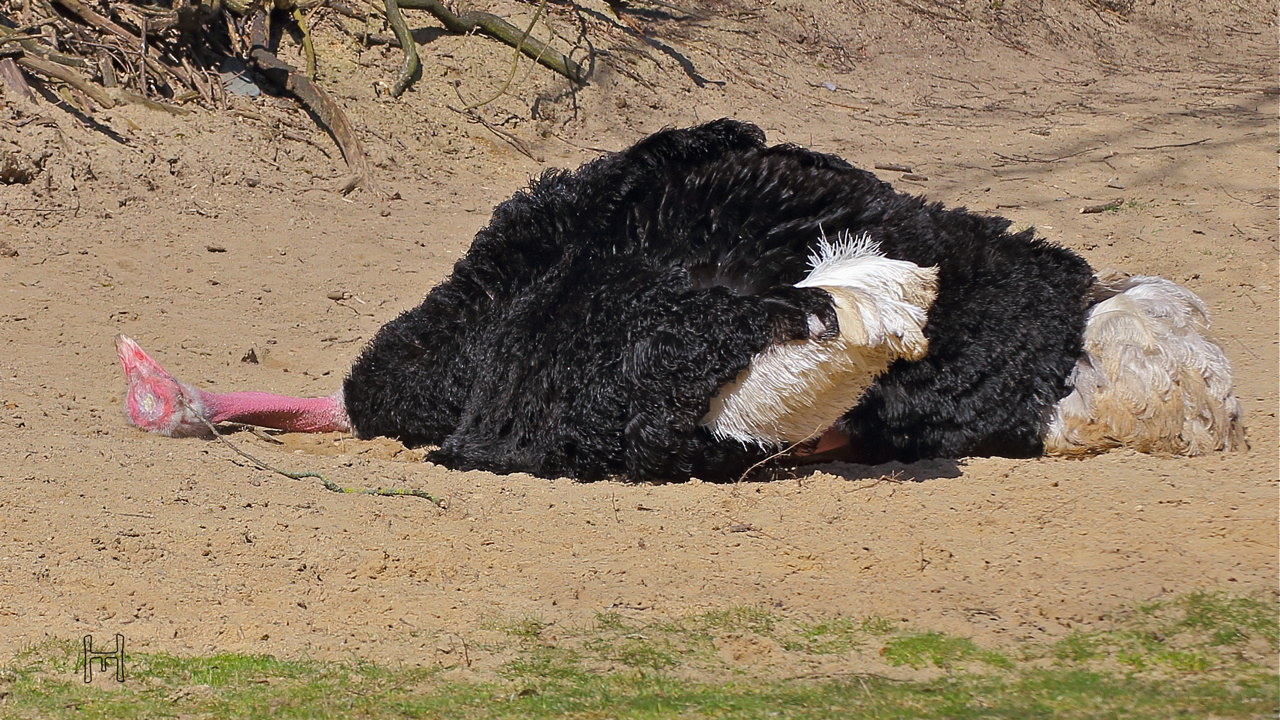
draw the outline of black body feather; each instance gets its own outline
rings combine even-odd
[[[1067,392],[1065,380],[1080,354],[1092,269],[1077,255],[1025,232],[1010,235],[1008,220],[944,208],[904,194],[838,158],[790,146],[766,147],[760,129],[724,119],[691,129],[663,131],[572,172],[550,171],[499,207],[449,277],[418,306],[384,326],[357,360],[343,386],[347,410],[358,435],[390,435],[411,444],[439,445],[429,458],[451,467],[591,479],[620,474],[634,480],[732,477],[761,456],[761,450],[717,440],[698,425],[716,391],[739,374],[770,343],[807,337],[810,313],[834,327],[834,313],[826,292],[791,287],[808,272],[808,256],[820,233],[869,233],[887,256],[939,268],[939,293],[924,330],[931,347],[923,361],[895,363],[838,424],[862,461],[985,454],[1038,455],[1049,409]]]

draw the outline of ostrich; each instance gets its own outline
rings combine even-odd
[[[589,480],[618,476],[631,480],[727,479],[784,450],[783,462],[913,460],[932,457],[1082,455],[1124,445],[1144,451],[1195,454],[1245,445],[1229,362],[1209,333],[1205,306],[1192,292],[1161,278],[1094,272],[1081,257],[1028,231],[1009,232],[1009,220],[926,203],[835,157],[790,145],[767,146],[758,127],[726,119],[687,129],[667,129],[572,171],[550,170],[500,206],[450,273],[420,304],[384,325],[358,357],[337,394],[324,398],[289,398],[262,393],[209,393],[175,379],[128,337],[116,338],[127,381],[126,418],[139,428],[171,436],[207,435],[209,423],[232,421],[302,432],[341,431],[436,447],[427,458],[446,467]]]

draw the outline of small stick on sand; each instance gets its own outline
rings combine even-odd
[[[1081,209],[1081,214],[1094,214],[1106,212],[1112,210],[1118,209],[1124,202],[1124,198],[1119,198],[1105,203],[1088,206]]]

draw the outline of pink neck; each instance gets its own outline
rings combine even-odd
[[[251,391],[220,394],[196,389],[210,422],[215,423],[230,421],[295,432],[346,432],[352,430],[340,393],[333,396],[320,398],[298,398]]]

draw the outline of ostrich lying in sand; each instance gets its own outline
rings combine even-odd
[[[1210,335],[1204,305],[1192,292],[1158,277],[1096,275],[1082,258],[1027,231],[1010,233],[1008,220],[943,207],[906,195],[838,158],[787,145],[768,147],[755,126],[724,120],[689,129],[663,131],[572,172],[551,171],[502,204],[448,277],[418,306],[383,326],[356,361],[338,394],[302,400],[259,393],[212,394],[179,382],[123,335],[116,342],[129,383],[126,417],[139,428],[172,436],[206,435],[208,422],[234,421],[301,432],[346,431],[438,447],[427,457],[448,467],[591,479],[620,475],[635,481],[733,477],[760,459],[798,444],[788,458],[874,461],[979,455],[1085,454],[1123,445],[1146,451],[1196,454],[1244,444],[1228,360]]]

